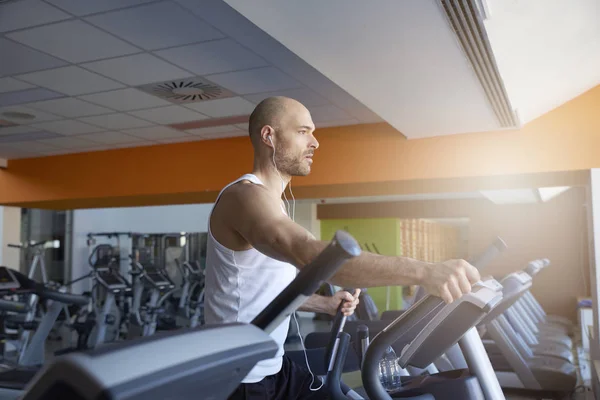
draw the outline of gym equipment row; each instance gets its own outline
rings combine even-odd
[[[559,398],[575,389],[576,381],[570,368],[555,368],[549,358],[562,359],[566,353],[560,351],[550,357],[547,343],[559,343],[566,346],[571,342],[566,335],[571,328],[567,321],[545,314],[529,291],[533,277],[549,264],[546,259],[530,263],[525,270],[511,274],[499,281],[487,277],[474,286],[472,292],[447,306],[439,298],[424,295],[409,309],[387,319],[346,321],[339,312],[331,333],[326,333],[322,346],[308,349],[315,372],[325,377],[326,387],[335,399],[358,398],[383,399],[396,398],[429,399],[504,399],[503,389],[508,388],[501,363],[506,362],[520,382],[516,386]],[[58,357],[28,379],[29,384],[20,388],[3,387],[0,398],[47,399],[63,398],[78,399],[199,398],[226,399],[235,389],[241,380],[259,360],[273,357],[278,347],[267,335],[293,312],[348,259],[360,254],[360,248],[348,233],[339,231],[324,252],[301,271],[293,282],[250,324],[235,323],[218,326],[205,326],[157,333],[150,337],[133,338],[116,345],[72,353]],[[509,328],[519,324],[518,312],[536,316],[534,327],[519,326],[520,331],[531,333],[538,343],[532,359],[526,359]],[[62,292],[48,288],[6,268],[0,268],[0,274],[14,275],[20,286],[32,287],[39,298],[62,304],[77,302],[72,296],[66,299],[57,294]],[[341,374],[351,367],[361,371],[364,388],[351,389],[341,380]],[[505,248],[503,242],[497,241],[472,264],[481,268]],[[527,367],[538,384],[533,385],[523,377],[519,365]],[[15,305],[12,312],[26,308],[25,304]],[[400,355],[390,364],[392,352]],[[519,357],[525,361],[518,365],[514,360]],[[536,361],[535,357],[547,357],[542,361]],[[186,350],[193,346],[197,351]],[[498,352],[505,360],[496,357]]]

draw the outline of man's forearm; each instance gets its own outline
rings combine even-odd
[[[367,252],[362,252],[360,256],[348,260],[332,278],[330,282],[338,286],[349,287],[407,286],[421,284],[425,266],[432,264],[405,257],[385,256]],[[294,252],[297,256],[298,262],[302,266],[307,264],[315,258],[330,242],[307,239],[307,243],[298,243]]]
[[[313,312],[320,313],[331,314],[331,301],[332,297],[314,294],[308,298],[303,305],[298,308],[299,311]]]

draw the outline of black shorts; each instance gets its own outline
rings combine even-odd
[[[312,380],[312,376],[306,366],[294,362],[284,354],[282,368],[277,374],[268,376],[256,383],[242,383],[228,399],[233,400],[315,400],[330,399],[324,386],[317,391],[311,391],[310,388]],[[315,377],[315,381],[312,385],[313,389],[321,386],[321,381],[319,377]]]

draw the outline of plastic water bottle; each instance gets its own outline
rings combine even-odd
[[[400,367],[398,363],[398,359],[395,352],[392,347],[388,347],[381,360],[379,364],[379,379],[383,386],[387,391],[391,391],[397,388],[401,385],[401,378]]]

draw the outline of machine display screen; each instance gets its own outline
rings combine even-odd
[[[154,285],[159,286],[163,286],[171,284],[166,280],[164,276],[158,272],[154,271],[150,272],[147,272],[146,275],[147,279]]]
[[[127,286],[126,285],[121,278],[111,273],[102,273],[98,275],[98,279],[104,283],[109,289],[123,288]]]

